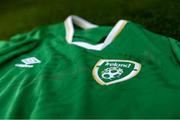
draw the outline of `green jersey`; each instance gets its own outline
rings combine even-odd
[[[34,118],[38,119],[43,118],[180,118],[180,43],[174,39],[159,35],[151,32],[139,25],[129,21],[123,20],[118,21],[115,26],[99,26],[91,23],[77,16],[69,16],[63,23],[47,26],[38,27],[30,32],[14,36],[8,41],[0,41],[0,118]]]

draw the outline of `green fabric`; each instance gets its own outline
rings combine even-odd
[[[65,29],[63,23],[47,26],[37,28],[28,33],[17,35],[11,38],[10,42],[0,42],[0,118],[70,118],[180,118],[180,47],[180,43],[171,38],[166,37],[152,33],[143,28],[142,26],[129,22],[122,31],[111,44],[101,51],[89,50],[73,45],[68,44],[65,40]],[[100,59],[110,59],[131,60],[140,63],[142,66],[141,70],[138,75],[126,81],[107,86],[103,86],[97,83],[92,76],[92,70],[95,65]],[[111,27],[101,27],[90,30],[75,30],[74,40],[81,38],[81,41],[94,43],[98,43],[105,37],[106,37]],[[35,57],[42,62],[30,68],[26,68],[16,67],[15,64],[22,63],[21,60],[30,57]],[[102,31],[102,33],[94,32],[96,31]]]

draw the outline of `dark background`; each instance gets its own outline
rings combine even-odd
[[[3,40],[8,39],[12,36],[18,33],[21,33],[29,31],[38,26],[51,24],[61,22],[63,22],[66,17],[72,14],[78,15],[90,21],[100,25],[113,25],[120,19],[126,19],[140,24],[144,26],[149,30],[163,35],[171,37],[175,39],[180,40],[180,0],[0,0],[0,39]]]

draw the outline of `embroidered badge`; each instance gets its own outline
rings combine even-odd
[[[126,60],[122,60],[100,59],[96,64],[93,69],[93,76],[94,78],[99,84],[104,85],[109,85],[124,81],[130,79],[138,74],[141,68],[141,64],[138,63],[134,61]]]

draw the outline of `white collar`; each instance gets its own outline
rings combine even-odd
[[[74,24],[83,29],[89,29],[98,27],[98,25],[96,25],[87,21],[84,19],[80,17],[73,15],[72,15],[68,17],[67,18],[64,23],[65,24],[66,34],[66,39],[67,43],[76,45],[87,49],[96,50],[100,51],[109,45],[122,30],[126,24],[128,22],[125,20],[119,20],[116,24],[112,29],[108,35],[105,39],[103,43],[101,43],[94,45],[90,44],[86,42],[71,41],[73,40],[74,31],[74,27],[73,24]]]

